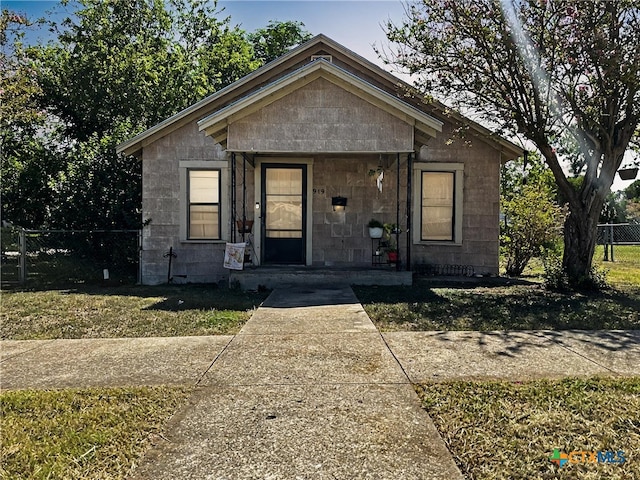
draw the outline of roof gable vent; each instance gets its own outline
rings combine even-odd
[[[316,60],[320,59],[330,62],[328,63],[332,63],[332,55],[322,54],[320,55],[311,55],[311,60],[312,62]]]

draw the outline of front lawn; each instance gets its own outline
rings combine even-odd
[[[2,322],[0,326],[0,338],[4,340],[48,339],[61,338],[101,338],[235,334],[250,317],[251,313],[266,298],[267,293],[244,292],[238,289],[219,288],[214,285],[167,285],[151,287],[136,286],[102,287],[85,287],[72,290],[9,290],[2,293]]]
[[[438,285],[424,279],[416,279],[412,287],[355,287],[354,291],[368,314],[381,331],[468,330],[486,331],[495,330],[528,330],[547,329],[554,330],[577,329],[640,329],[640,287],[629,287],[598,293],[583,294],[574,292],[562,293],[546,291],[541,285],[481,286],[470,285],[463,287]]]
[[[565,479],[570,480],[627,480],[640,478],[640,378],[616,379],[601,379],[595,378],[519,383],[493,382],[459,382],[417,385],[416,389],[426,410],[432,418],[465,477],[471,480],[496,480]],[[561,468],[549,460],[557,448],[560,455],[578,451]],[[605,452],[601,458],[617,462],[624,458],[624,463],[593,462],[592,452]]]
[[[0,396],[1,408],[0,426],[1,450],[0,477],[7,480],[30,479],[124,479],[134,464],[147,448],[162,436],[162,429],[167,420],[185,401],[190,393],[190,388],[164,387],[142,388],[79,389],[40,391],[17,391],[5,392]]]

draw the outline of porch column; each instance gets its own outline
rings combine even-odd
[[[246,162],[247,162],[245,153],[242,153],[243,161],[243,166],[242,189],[243,194],[242,199],[242,241],[245,242],[246,220]]]
[[[236,156],[235,152],[231,152],[231,203],[230,226],[230,241],[235,244],[236,240],[236,231],[235,226],[236,208],[235,204],[236,200]]]

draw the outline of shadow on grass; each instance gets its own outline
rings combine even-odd
[[[466,365],[471,368],[473,379],[478,374],[477,369],[485,370],[487,378],[494,376],[501,378],[508,374],[502,370],[510,365],[517,370],[522,368],[522,362],[532,362],[531,368],[535,371],[539,362],[546,375],[565,376],[568,368],[581,368],[627,374],[635,372],[640,361],[640,289],[613,290],[600,293],[550,292],[538,285],[444,286],[418,280],[413,287],[358,287],[354,289],[368,314],[380,330],[387,332],[430,332],[422,336],[400,337],[412,351],[429,350],[435,359],[441,354],[454,359],[465,359],[456,375],[465,377]],[[607,355],[612,352],[618,352],[614,358]]]
[[[449,285],[442,287],[419,281],[412,287],[355,287],[355,292],[368,314],[381,329],[389,331],[400,330],[410,331],[451,330],[497,331],[512,330],[640,330],[640,289],[617,290],[586,294],[571,292],[565,293],[551,292],[534,285],[453,287]]]

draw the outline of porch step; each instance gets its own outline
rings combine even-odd
[[[247,269],[240,271],[230,270],[230,282],[239,284],[244,290],[256,290],[260,288],[266,288],[270,289],[292,285],[328,285],[332,286],[347,285],[380,285],[384,286],[401,285],[412,286],[412,272],[404,271],[397,271],[385,268],[345,269],[335,269],[306,267],[260,267]]]

